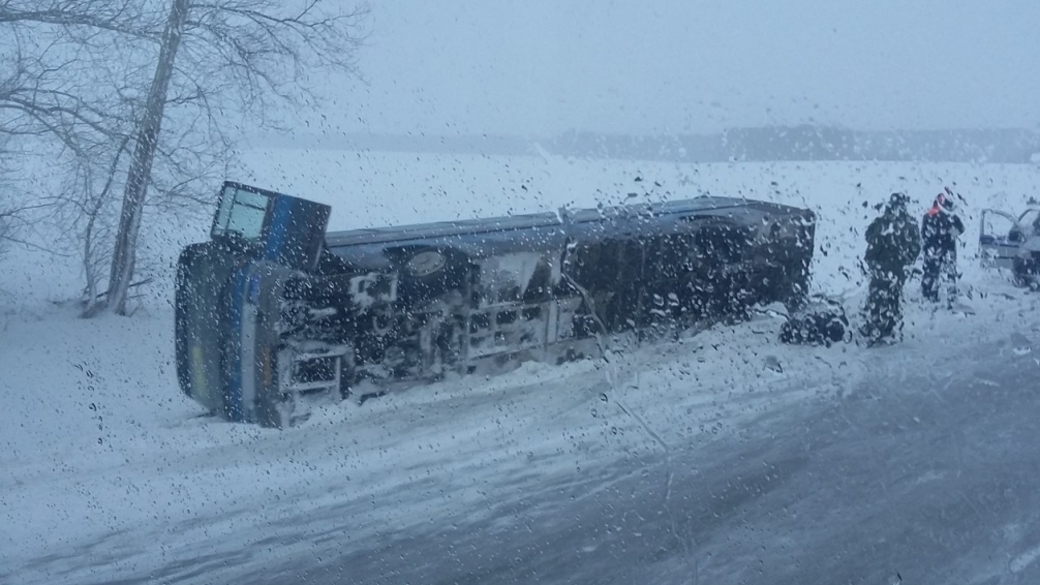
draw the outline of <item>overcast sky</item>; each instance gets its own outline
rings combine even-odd
[[[360,55],[360,68],[368,83],[335,81],[337,104],[327,115],[333,131],[392,133],[546,135],[570,129],[634,133],[710,132],[733,126],[822,122],[860,129],[1038,126],[1040,122],[1040,0],[522,0],[372,0],[368,44]]]

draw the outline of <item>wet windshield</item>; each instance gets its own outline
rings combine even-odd
[[[1040,1],[574,0],[0,0],[0,584],[613,585],[1040,585],[1040,237],[1040,125]]]

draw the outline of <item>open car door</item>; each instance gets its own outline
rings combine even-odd
[[[1017,220],[1011,214],[989,208],[982,211],[979,241],[980,256],[983,266],[993,268],[1012,270],[1015,258],[1021,246],[1025,239],[1025,235]]]

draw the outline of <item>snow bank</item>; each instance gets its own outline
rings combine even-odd
[[[71,298],[77,289],[75,273],[23,250],[4,260],[4,289],[17,291],[0,320],[0,519],[0,579],[26,583],[77,582],[140,575],[190,559],[203,559],[165,576],[218,575],[223,565],[261,563],[265,555],[312,555],[424,522],[451,523],[523,495],[525,487],[566,482],[587,467],[645,453],[702,448],[717,436],[738,433],[757,417],[810,399],[861,392],[868,382],[888,379],[897,392],[900,372],[926,364],[937,372],[957,370],[981,343],[1024,354],[1021,337],[1040,343],[1040,297],[1012,289],[1000,275],[981,271],[972,259],[981,206],[1017,208],[1035,191],[1040,172],[1033,166],[907,165],[823,163],[691,165],[521,157],[506,158],[330,152],[254,151],[240,179],[333,204],[336,229],[620,202],[628,192],[653,199],[682,198],[708,192],[808,205],[821,214],[814,287],[830,293],[848,291],[847,308],[854,313],[860,304],[862,231],[874,212],[861,204],[880,202],[891,190],[906,190],[921,211],[943,184],[954,184],[970,201],[963,211],[969,229],[961,265],[972,288],[975,316],[935,312],[918,302],[917,281],[910,284],[905,343],[871,350],[843,344],[825,350],[775,344],[779,321],[768,317],[654,347],[616,348],[610,361],[587,361],[556,368],[533,363],[491,381],[472,376],[364,403],[322,405],[304,427],[278,432],[202,418],[199,408],[180,394],[175,381],[168,272],[133,318],[75,319],[73,308],[49,302]],[[190,230],[178,230],[167,246],[152,250],[169,267]]]

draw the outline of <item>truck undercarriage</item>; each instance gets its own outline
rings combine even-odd
[[[806,297],[816,221],[811,211],[762,202],[716,197],[619,207],[326,233],[328,206],[228,181],[223,187],[211,241],[186,247],[178,261],[176,313],[177,366],[180,385],[186,394],[228,420],[282,428],[299,421],[301,395],[310,392],[377,393],[396,385],[416,385],[456,374],[493,373],[514,362],[533,359],[554,362],[589,355],[611,336],[669,334],[723,319],[742,319],[754,304],[782,302],[794,308]]]

